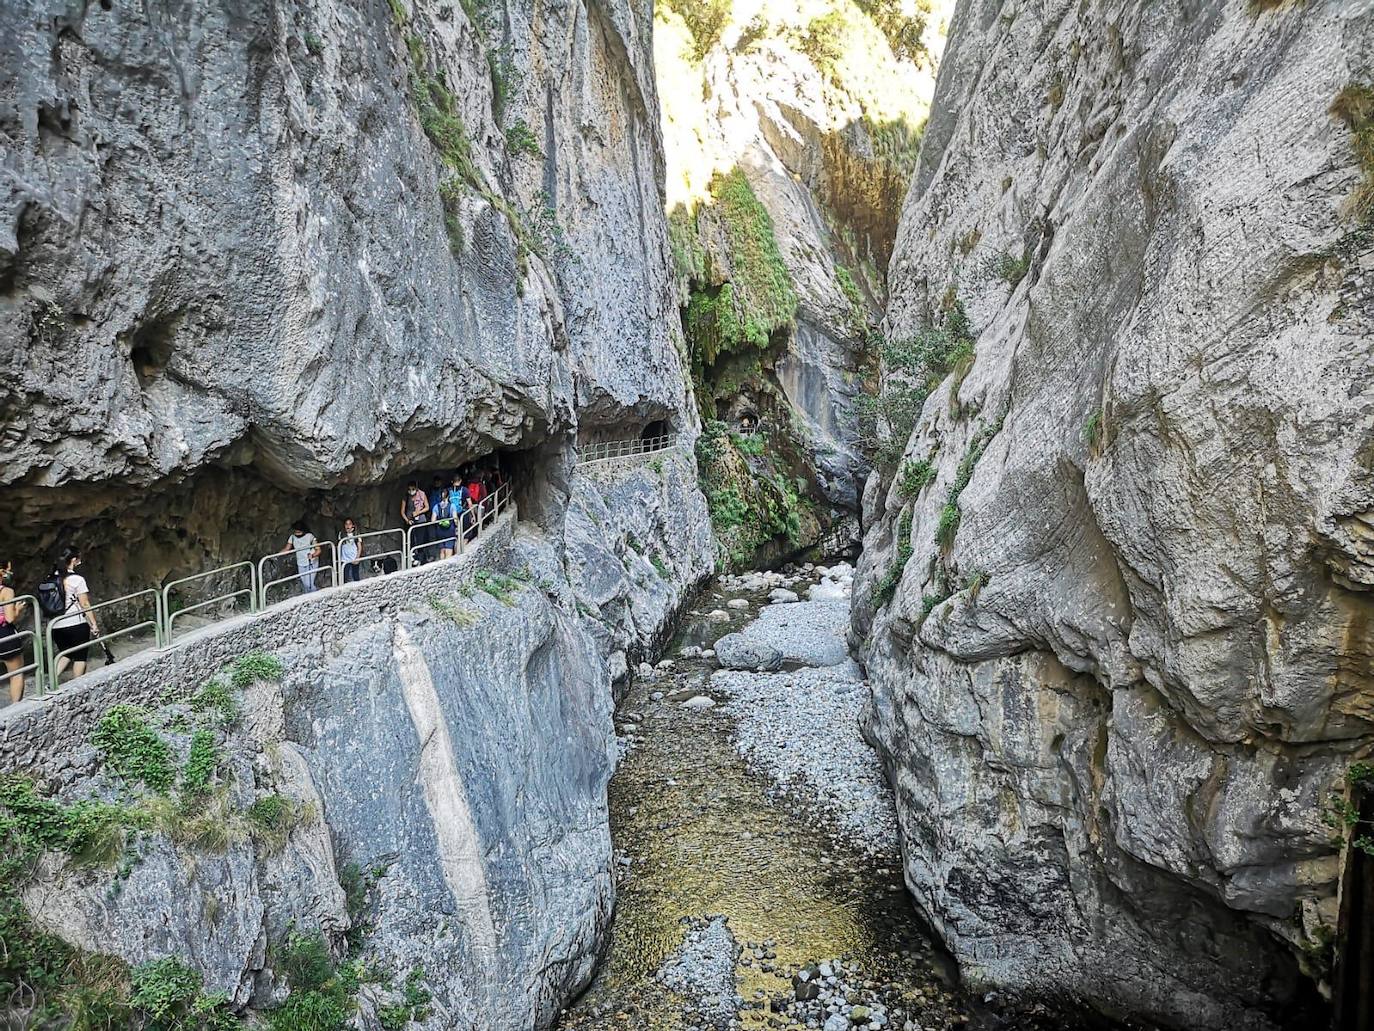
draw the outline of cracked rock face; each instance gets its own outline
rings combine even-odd
[[[1347,128],[1327,111],[1341,88],[1374,76],[1374,16],[1367,6],[1169,9],[1132,2],[1017,10],[975,1],[959,7],[891,269],[888,337],[911,337],[963,303],[977,339],[968,375],[947,377],[925,402],[906,456],[934,461],[935,481],[908,495],[872,476],[864,495],[868,529],[853,621],[873,690],[867,725],[896,785],[909,886],[973,982],[1078,998],[1182,1027],[1265,1028],[1315,1017],[1304,1005],[1334,923],[1338,859],[1319,809],[1349,763],[1372,745],[1371,725],[1374,385],[1367,340],[1374,325],[1374,255],[1347,202],[1359,180]],[[904,560],[890,603],[876,588]]]
[[[0,545],[24,567],[74,535],[86,546],[94,579],[113,590],[261,553],[300,512],[394,518],[397,480],[500,450],[521,451],[568,439],[580,425],[638,428],[686,412],[661,194],[662,156],[646,3],[519,5],[476,26],[449,0],[403,0],[399,3],[182,4],[171,10],[27,0],[4,9],[0,47],[0,439],[5,440]],[[455,179],[420,120],[413,93],[416,71],[444,85],[468,138],[473,170],[445,207],[440,183]],[[522,125],[534,145],[512,149],[506,132]]]

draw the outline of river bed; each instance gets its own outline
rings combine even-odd
[[[866,688],[843,645],[849,570],[841,565],[819,583],[815,569],[765,584],[758,578],[719,582],[701,596],[668,654],[671,667],[642,668],[616,712],[624,755],[610,786],[612,830],[617,859],[618,901],[609,950],[591,987],[559,1020],[563,1031],[803,1028],[1045,1029],[1071,1026],[1035,1008],[1000,1011],[996,997],[972,999],[958,987],[956,970],[917,914],[902,882],[892,799],[873,754],[860,739],[855,719]],[[723,635],[747,632],[721,644],[759,646],[776,672],[722,671],[710,651]],[[804,598],[813,585],[818,601],[768,604],[768,591],[792,590]]]

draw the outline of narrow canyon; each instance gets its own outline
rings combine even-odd
[[[45,1031],[626,1031],[1365,1031],[1374,1020],[1374,0],[1106,0],[147,0],[7,0],[0,8],[0,830],[0,1025]]]

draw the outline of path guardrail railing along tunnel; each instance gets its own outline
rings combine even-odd
[[[0,680],[16,675],[33,676],[32,695],[39,696],[58,687],[58,661],[84,649],[99,649],[122,639],[148,635],[156,649],[172,648],[186,635],[185,620],[198,614],[205,625],[237,615],[259,613],[285,600],[438,561],[442,547],[453,551],[452,559],[463,555],[511,504],[512,488],[507,482],[470,510],[471,515],[447,521],[452,525],[429,522],[353,535],[362,545],[362,554],[354,563],[341,560],[342,540],[320,540],[306,548],[276,552],[172,580],[158,588],[149,588],[90,605],[90,613],[121,613],[120,625],[94,636],[87,642],[58,651],[52,634],[62,620],[85,620],[85,612],[45,617],[34,594],[18,596],[6,605],[23,603],[33,622],[32,629],[14,629],[22,645],[32,648],[33,660],[13,672],[0,668]],[[296,560],[300,552],[319,552],[312,565],[302,568]],[[369,548],[373,542],[395,545],[373,553]],[[282,589],[293,582],[301,584],[297,592]],[[211,597],[199,597],[203,590],[216,591]]]
[[[13,672],[0,669],[0,678],[33,675],[33,693],[38,696],[58,687],[58,661],[84,649],[108,648],[109,642],[150,635],[153,647],[163,650],[178,645],[178,629],[184,639],[188,620],[197,616],[204,625],[237,615],[257,613],[288,599],[442,560],[442,552],[450,550],[452,559],[461,557],[511,503],[513,485],[506,483],[459,517],[361,533],[352,537],[363,546],[360,559],[345,562],[341,556],[344,539],[318,541],[307,548],[276,552],[175,579],[156,588],[148,588],[92,605],[90,611],[125,616],[118,627],[92,637],[90,641],[58,651],[52,634],[60,620],[78,618],[75,613],[45,618],[34,594],[18,596],[8,604],[24,603],[33,623],[32,629],[14,629],[21,645],[32,649],[33,660]],[[592,443],[578,447],[577,465],[641,456],[670,449],[677,445],[677,433]],[[296,559],[302,551],[320,553],[303,567]],[[298,593],[287,590],[294,581],[301,585]],[[206,590],[216,591],[209,597],[199,596]],[[371,551],[374,543],[384,550]]]

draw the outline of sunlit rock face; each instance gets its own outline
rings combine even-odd
[[[1318,1019],[1296,1001],[1326,976],[1339,860],[1320,809],[1350,762],[1370,747],[1374,397],[1368,342],[1374,324],[1373,255],[1354,198],[1361,180],[1338,95],[1374,75],[1374,15],[1366,5],[1049,5],[1032,11],[973,1],[959,6],[891,268],[888,336],[908,340],[968,313],[977,350],[929,395],[906,448],[911,479],[869,480],[864,505],[870,523],[853,624],[874,690],[868,728],[897,786],[909,885],[974,983],[1075,998],[1189,1028],[1260,1028]],[[936,476],[922,485],[917,461],[929,459]]]
[[[477,24],[449,0],[402,0],[398,3],[183,4],[171,11],[25,0],[1,14],[5,104],[0,113],[6,188],[0,195],[0,337],[4,454],[0,549],[32,573],[56,544],[75,537],[88,547],[87,570],[109,592],[278,548],[290,520],[304,512],[330,537],[345,513],[378,527],[395,521],[399,488],[410,473],[436,471],[494,452],[558,451],[587,425],[633,437],[651,419],[691,426],[661,198],[663,163],[647,3],[477,6]]]
[[[867,471],[859,400],[878,351],[872,333],[885,297],[884,273],[933,84],[933,70],[943,39],[943,4],[918,16],[915,4],[889,33],[867,9],[904,9],[900,4],[856,5],[845,0],[802,5],[741,0],[723,6],[718,22],[701,14],[709,5],[666,2],[656,12],[655,43],[667,152],[667,199],[698,402],[706,416],[738,429],[761,428],[767,460],[748,462],[756,484],[780,476],[813,502],[791,544],[811,544],[838,531],[837,543],[854,543],[862,483]],[[785,280],[787,302],[760,305],[742,297],[760,260],[757,249],[741,242],[730,176],[741,175],[768,218],[767,236],[775,242],[780,267],[763,277],[765,286]],[[734,290],[740,321],[759,330],[745,342],[717,341],[695,314],[702,298],[717,299],[723,290]],[[787,549],[760,543],[755,557],[768,562]],[[735,489],[748,500],[755,485],[741,482]]]

